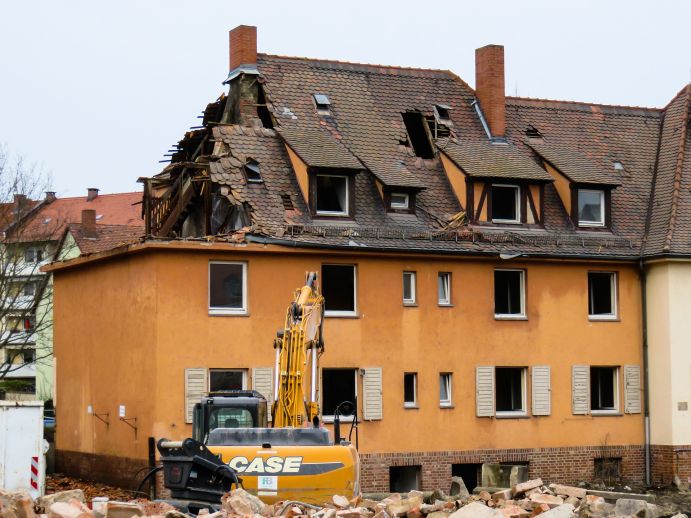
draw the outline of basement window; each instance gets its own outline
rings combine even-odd
[[[448,407],[452,406],[452,373],[441,373],[439,378],[440,388],[440,407]]]
[[[578,226],[599,227],[605,226],[605,195],[604,191],[600,190],[578,189]]]
[[[331,103],[327,95],[323,94],[313,94],[313,97],[318,114],[326,115],[330,115],[330,107]]]
[[[413,490],[421,490],[421,466],[417,465],[412,466],[389,466],[389,491],[392,493],[407,493]]]
[[[612,320],[617,318],[616,274],[611,272],[588,272],[588,293],[589,297],[588,304],[588,312],[590,320]]]
[[[261,178],[259,163],[254,160],[250,159],[245,164],[243,169],[248,183],[262,183],[262,176]]]
[[[522,367],[497,367],[495,370],[496,395],[495,406],[497,416],[521,416],[526,415],[526,369]]]
[[[495,319],[525,319],[525,272],[522,270],[494,270]]]
[[[409,408],[417,408],[417,373],[411,372],[407,373],[404,373],[404,407]]]
[[[209,369],[209,391],[214,392],[236,390],[246,390],[246,371],[242,369]]]
[[[405,193],[391,193],[390,198],[390,207],[393,209],[399,209],[408,210],[410,203],[410,198],[409,194]]]
[[[416,156],[426,159],[430,159],[434,158],[434,151],[431,140],[428,125],[423,115],[419,112],[404,112],[402,116],[407,132],[408,138]]]
[[[518,186],[513,185],[493,184],[491,188],[491,202],[492,222],[497,223],[520,223],[520,190]]]
[[[356,316],[356,267],[353,265],[331,264],[322,265],[322,291],[325,301],[325,316]]]
[[[246,314],[247,310],[247,279],[246,277],[247,263],[219,262],[214,261],[209,263],[209,315],[223,315]]]
[[[348,401],[354,404],[357,398],[356,387],[356,369],[330,368],[322,368],[322,389],[321,393],[322,399],[322,415],[333,423],[333,417],[337,406],[346,401]],[[347,421],[349,416],[341,416],[341,419],[346,418]]]
[[[594,414],[605,414],[618,413],[619,408],[618,399],[618,367],[590,367],[590,374],[591,412]]]
[[[438,275],[438,305],[443,306],[451,306],[451,273],[447,272],[440,272]]]
[[[327,216],[349,216],[349,178],[346,176],[318,174],[316,177],[316,214]]]
[[[403,272],[403,305],[416,305],[416,272]]]

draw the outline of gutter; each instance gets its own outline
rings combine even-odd
[[[650,419],[649,392],[649,350],[648,346],[647,311],[647,280],[645,266],[642,257],[639,261],[642,313],[642,346],[643,368],[643,386],[644,408],[644,449],[645,471],[645,479],[646,485],[651,486],[651,442]]]

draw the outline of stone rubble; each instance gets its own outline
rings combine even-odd
[[[290,518],[531,518],[538,516],[542,518],[660,518],[660,509],[647,501],[620,497],[615,504],[607,503],[602,497],[589,494],[583,488],[554,484],[546,486],[540,478],[517,484],[511,488],[469,494],[461,480],[453,487],[455,495],[448,496],[438,489],[425,499],[421,491],[412,491],[405,495],[394,493],[379,501],[364,499],[360,496],[349,500],[341,495],[335,495],[322,507],[295,502],[280,502],[270,506],[243,489],[236,489],[223,496],[219,512],[211,512],[205,509],[199,513],[198,518],[268,518],[278,516]],[[136,500],[128,502],[94,500],[95,512],[86,504],[82,490],[65,491],[45,496],[33,501],[27,492],[8,492],[0,490],[0,518],[188,518],[190,516],[161,501]],[[689,518],[681,513],[672,518]]]

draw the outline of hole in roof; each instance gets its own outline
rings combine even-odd
[[[243,168],[248,183],[260,183],[263,181],[261,176],[259,164],[255,160],[249,159],[245,164]]]
[[[97,214],[99,215],[96,215],[95,219],[97,220],[101,220],[103,217],[103,215],[101,214]]]
[[[51,218],[46,218],[43,220],[43,224],[48,224],[51,220]]]
[[[290,194],[280,194],[284,210],[288,211],[289,210],[294,210],[294,207]]]
[[[532,125],[528,125],[526,129],[525,134],[530,138],[542,138],[542,134],[541,133],[536,127]]]
[[[434,105],[434,109],[438,119],[443,122],[450,122],[450,113],[451,107],[447,105],[441,104]]]
[[[258,97],[257,102],[257,114],[262,123],[263,127],[273,129],[274,125],[272,116],[268,108],[267,103],[266,97],[263,86],[259,85]]]
[[[434,151],[430,137],[430,132],[428,122],[420,112],[404,112],[402,116],[407,132],[407,134],[416,156],[426,159],[430,159],[434,158]]]
[[[618,161],[614,161],[613,164],[613,166],[614,170],[618,171],[622,171],[624,170],[624,166],[622,162]]]
[[[331,103],[327,95],[323,94],[315,93],[313,96],[316,107],[319,112],[324,112],[328,113],[330,111],[330,107]]]

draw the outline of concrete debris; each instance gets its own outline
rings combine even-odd
[[[513,496],[519,495],[538,488],[544,485],[542,479],[538,478],[538,479],[531,480],[524,482],[520,483],[513,487]]]
[[[451,486],[450,495],[459,499],[467,498],[470,494],[462,478],[457,476],[453,476],[451,480]]]
[[[35,516],[33,500],[28,493],[21,491],[9,493],[11,492],[0,491],[0,516],[6,516],[11,515],[17,518],[34,518]]]

